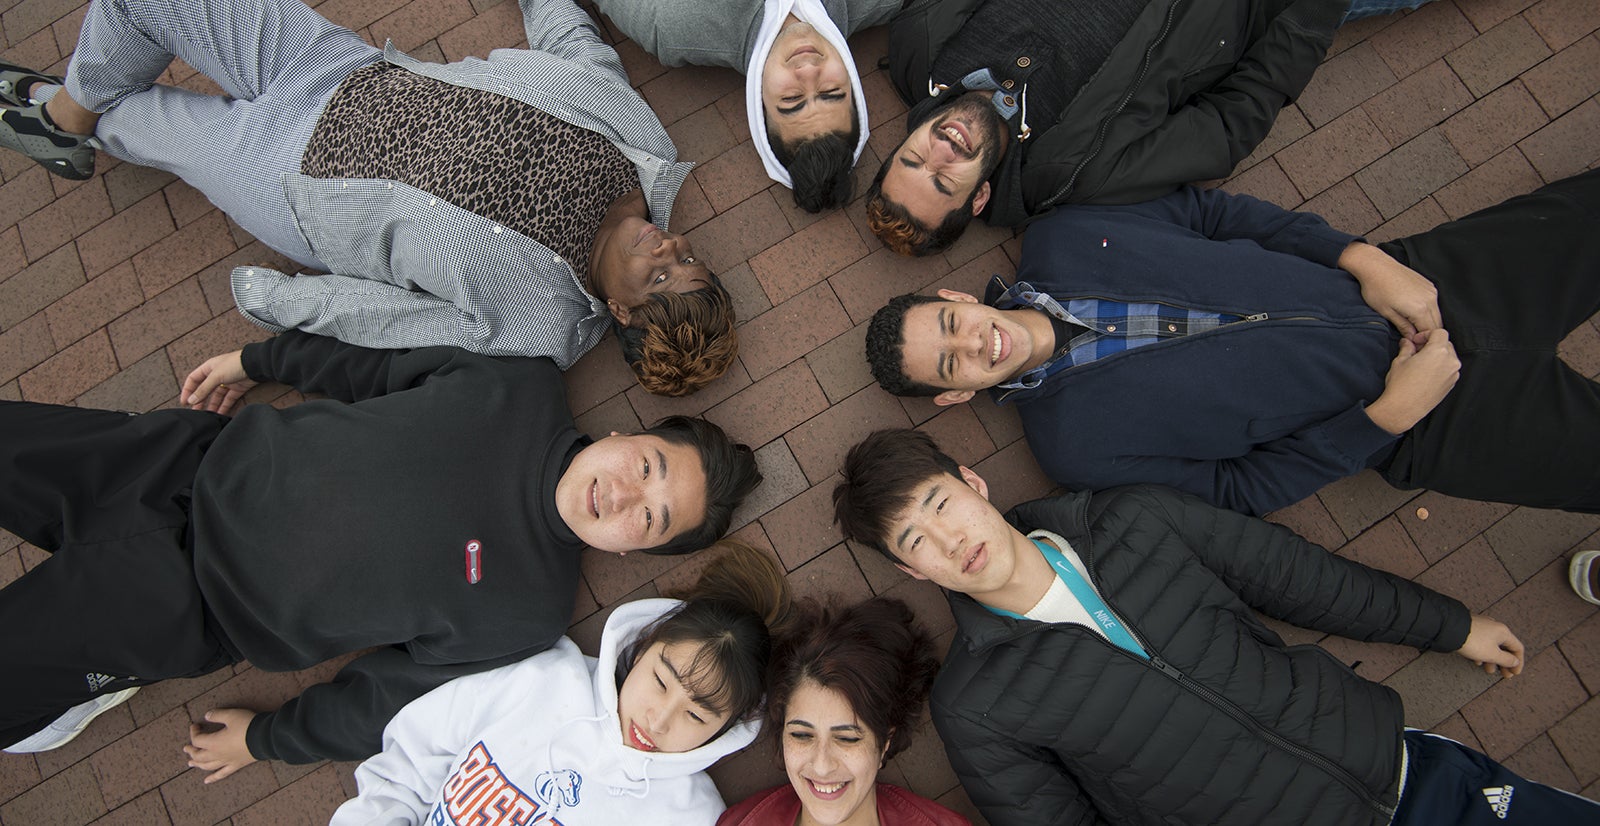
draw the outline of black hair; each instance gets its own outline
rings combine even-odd
[[[792,616],[792,598],[781,566],[770,556],[738,540],[724,539],[712,547],[717,552],[694,584],[672,594],[684,602],[641,632],[637,639],[623,650],[619,659],[619,685],[625,677],[624,662],[629,671],[652,645],[696,644],[697,651],[687,664],[678,664],[682,681],[695,703],[729,716],[724,725],[708,742],[739,723],[754,718],[760,711],[773,634],[785,632]]]
[[[904,372],[905,352],[904,322],[908,312],[912,307],[944,301],[939,297],[905,294],[893,298],[875,313],[869,323],[865,344],[866,357],[873,376],[881,388],[893,395],[926,397],[940,394],[941,389],[925,383],[912,380]]]
[[[657,436],[671,444],[691,447],[698,453],[706,480],[706,499],[705,516],[700,524],[664,544],[644,550],[652,554],[675,555],[699,550],[712,544],[727,531],[734,511],[763,478],[756,464],[753,451],[747,445],[733,442],[720,427],[703,419],[684,416],[670,416],[659,421],[641,435]]]
[[[852,448],[845,459],[842,481],[833,490],[835,521],[846,539],[866,544],[896,564],[904,564],[889,548],[886,538],[893,518],[911,505],[915,489],[931,478],[947,474],[965,483],[958,463],[942,451],[928,434],[908,429],[889,429],[874,432]]]
[[[813,137],[785,143],[769,125],[767,132],[768,142],[777,160],[789,173],[793,184],[792,193],[795,203],[808,212],[815,213],[844,206],[849,202],[853,187],[852,170],[855,158],[855,148],[860,138],[859,112],[851,100],[851,124],[848,131],[824,133]]]

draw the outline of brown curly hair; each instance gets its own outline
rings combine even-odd
[[[710,275],[711,286],[685,293],[652,293],[645,303],[631,309],[630,325],[617,328],[624,355],[640,385],[654,395],[681,396],[693,393],[723,375],[737,356],[738,346],[732,298],[715,275]]]

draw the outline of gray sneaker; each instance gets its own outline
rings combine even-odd
[[[93,136],[73,134],[57,129],[43,113],[43,104],[35,104],[24,107],[0,110],[0,146],[16,151],[31,158],[54,174],[73,180],[86,180],[93,175],[95,162]]]
[[[41,752],[55,749],[69,742],[81,733],[93,719],[128,700],[139,688],[133,687],[124,690],[99,696],[90,701],[73,707],[41,731],[5,749],[6,753],[20,754]]]

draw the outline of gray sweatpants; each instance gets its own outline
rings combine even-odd
[[[310,267],[322,269],[297,226],[283,190],[282,175],[299,171],[303,151],[330,97],[351,71],[381,59],[383,54],[349,30],[335,25],[297,0],[95,0],[90,4],[66,77],[66,91],[85,108],[104,113],[95,132],[108,152],[124,161],[169,171],[200,191],[250,233],[274,249]],[[176,56],[218,83],[229,97],[208,95],[154,83]],[[41,99],[54,92],[41,89]]]

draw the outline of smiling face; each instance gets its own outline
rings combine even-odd
[[[904,207],[910,215],[925,226],[934,227],[942,223],[946,216],[972,199],[972,210],[976,215],[986,205],[990,189],[987,180],[1002,156],[1005,141],[1004,124],[990,102],[988,93],[969,92],[947,107],[934,113],[910,133],[891,157],[881,185],[882,195]]]
[[[942,301],[915,305],[906,311],[903,324],[902,371],[908,379],[947,391],[934,400],[944,405],[968,400],[974,392],[1001,384],[1044,362],[1054,348],[1054,334],[1046,317],[1034,310],[1000,310],[979,302],[971,295],[949,290],[940,290]]]
[[[644,303],[648,295],[660,292],[684,293],[711,286],[709,270],[694,257],[692,248],[684,236],[664,231],[641,217],[628,215],[603,224],[597,235],[591,262],[591,283],[599,298],[604,299],[619,323],[628,324],[628,310]]]
[[[875,782],[886,748],[861,721],[844,695],[810,680],[804,680],[795,689],[789,699],[782,737],[782,750],[785,770],[804,811],[801,822],[830,826],[852,822],[851,817],[862,811],[875,812]]]
[[[762,68],[761,96],[767,124],[783,143],[788,144],[832,132],[848,132],[851,126],[852,92],[851,79],[843,57],[828,41],[809,24],[797,20],[791,15],[787,24],[778,34]]]
[[[710,741],[728,720],[728,715],[695,702],[695,693],[684,681],[697,677],[687,673],[699,650],[699,644],[694,642],[665,643],[656,642],[639,654],[619,690],[618,713],[623,744],[641,751],[677,753],[690,751]]]
[[[556,506],[561,517],[583,542],[598,551],[619,552],[652,548],[665,543],[701,523],[705,517],[707,481],[698,452],[693,447],[672,443],[654,435],[613,435],[592,444],[580,451],[560,478],[556,490]]]

